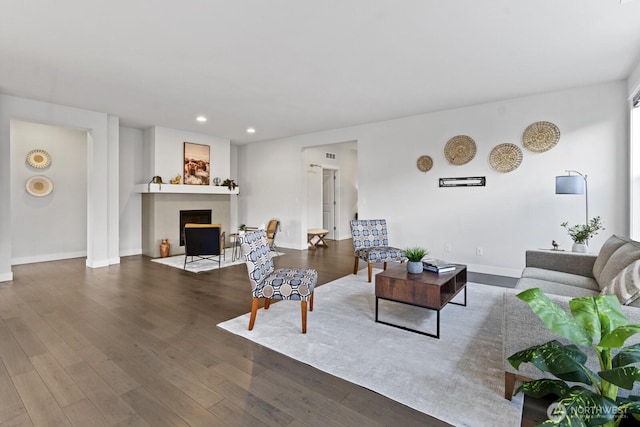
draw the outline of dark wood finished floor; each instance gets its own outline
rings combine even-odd
[[[329,375],[217,328],[215,324],[248,312],[251,304],[249,283],[244,265],[196,274],[157,264],[142,256],[122,257],[120,265],[97,269],[86,269],[84,259],[79,259],[15,266],[13,285],[0,287],[0,426],[263,426],[441,426],[446,424],[368,390]],[[317,268],[321,285],[351,273],[353,264],[351,240],[344,240],[313,251],[282,250],[286,254],[276,259],[276,266],[305,266]],[[308,329],[319,328],[310,313]]]

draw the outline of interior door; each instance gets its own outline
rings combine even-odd
[[[336,171],[331,169],[323,169],[323,193],[322,206],[323,228],[329,231],[327,238],[331,239],[335,239],[336,229]]]

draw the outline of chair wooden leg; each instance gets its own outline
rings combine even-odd
[[[307,315],[307,301],[302,300],[304,301],[301,301],[301,306],[302,324],[302,333],[306,335]]]
[[[372,275],[373,265],[372,263],[368,263],[368,282],[371,282],[372,280]]]
[[[264,308],[265,310],[269,309],[270,305],[271,298],[270,300],[270,298],[266,298],[265,301]]]
[[[313,311],[314,296],[314,292],[312,292],[310,298],[309,311]]]
[[[248,331],[253,329],[256,317],[257,311],[259,304],[259,298],[255,297],[254,297],[252,301],[252,305],[250,319]]]
[[[359,263],[359,259],[356,255],[355,257],[354,268],[353,274],[357,274]]]
[[[387,268],[387,264],[386,260],[383,264],[383,270],[386,270]]]
[[[509,372],[505,372],[505,392],[504,397],[508,400],[512,400],[516,379],[516,374]]]

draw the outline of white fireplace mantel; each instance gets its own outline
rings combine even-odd
[[[135,191],[139,193],[147,193],[160,194],[164,193],[169,194],[212,194],[235,195],[239,194],[239,186],[232,190],[230,190],[225,186],[197,185],[169,184],[152,184],[139,184],[135,186]]]

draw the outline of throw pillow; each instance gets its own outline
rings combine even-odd
[[[601,275],[603,270],[613,253],[619,249],[622,246],[631,240],[628,238],[616,235],[611,235],[602,246],[594,263],[592,272],[594,277],[601,284],[601,288],[609,284],[601,282]]]
[[[605,265],[599,277],[596,279],[601,287],[607,286],[624,268],[630,265],[634,262],[640,259],[640,242],[633,241],[629,241],[615,251],[611,256]]]
[[[640,297],[640,259],[627,266],[602,290],[601,295],[608,294],[615,294],[622,305],[628,305]]]

